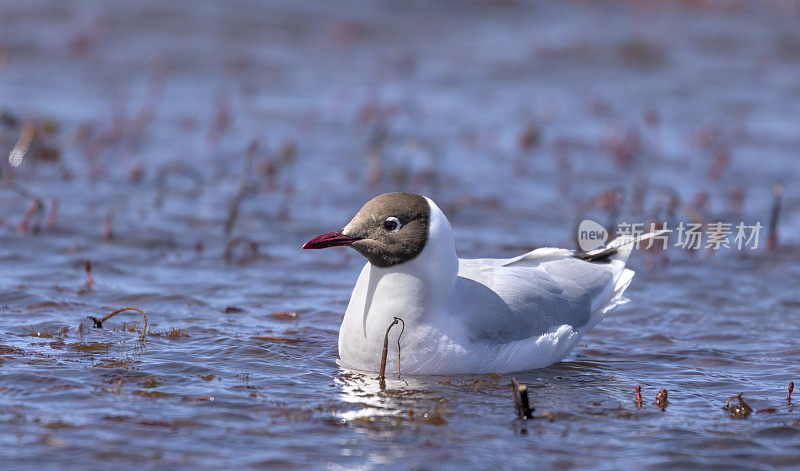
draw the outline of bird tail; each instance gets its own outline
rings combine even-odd
[[[630,235],[624,235],[616,238],[610,242],[604,247],[587,252],[576,254],[575,258],[590,262],[599,263],[607,263],[613,260],[619,260],[626,264],[628,258],[634,247],[638,247],[638,244],[642,242],[663,234],[669,232],[668,230],[660,230],[636,236]]]
[[[638,236],[624,235],[613,240],[604,247],[591,251],[574,255],[574,257],[590,262],[608,264],[613,277],[607,291],[596,300],[597,305],[593,305],[593,312],[589,322],[584,328],[584,332],[595,325],[617,306],[627,303],[627,299],[623,295],[633,279],[635,272],[625,266],[632,251],[640,243],[667,232],[662,230],[652,232]]]

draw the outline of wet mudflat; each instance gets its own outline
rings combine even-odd
[[[800,410],[786,400],[788,382],[800,380],[800,291],[798,185],[800,34],[798,6],[788,3],[706,2],[640,8],[632,4],[406,3],[189,2],[33,2],[4,5],[0,17],[0,173],[0,461],[5,467],[107,469],[136,463],[137,469],[278,467],[486,468],[499,466],[616,469],[626,466],[683,469],[796,467],[800,462]],[[575,224],[586,216],[607,225],[652,221],[732,223],[731,248],[682,250],[671,233],[667,252],[637,252],[630,261],[637,274],[627,296],[631,299],[590,332],[567,360],[544,370],[508,375],[388,378],[384,391],[372,375],[345,370],[336,365],[338,327],[363,259],[346,249],[300,254],[299,247],[311,236],[340,228],[372,195],[394,189],[420,192],[435,199],[452,220],[461,257],[510,257],[539,246],[575,247]],[[510,385],[512,376],[529,385],[534,419],[517,420]],[[738,223],[763,225],[757,249],[737,250],[733,241]],[[777,183],[782,188],[778,236],[770,248],[769,227]],[[146,311],[148,325],[137,311],[120,312],[96,330],[91,322],[127,305]],[[727,399],[740,393],[752,412],[743,409]],[[668,404],[653,405],[661,388],[668,390]]]

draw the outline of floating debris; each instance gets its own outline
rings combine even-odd
[[[171,341],[175,341],[184,339],[189,338],[189,334],[183,329],[174,327],[170,327],[169,329],[165,329],[161,331],[151,332],[148,334],[155,337],[163,337]]]
[[[157,380],[154,376],[151,376],[146,378],[143,382],[143,387],[148,388],[153,388],[158,386],[161,385],[161,382]]]
[[[102,388],[103,393],[104,392],[109,392],[114,394],[118,394],[121,392],[123,384],[123,379],[118,379],[115,383],[113,388]]]
[[[422,417],[422,421],[429,424],[436,425],[442,425],[446,423],[446,421],[444,418],[444,414],[446,406],[446,401],[442,400],[439,402],[434,404],[430,410],[423,413]]]
[[[141,396],[157,398],[173,397],[175,394],[154,390],[155,391],[135,390],[130,394]]]
[[[661,388],[657,394],[654,404],[658,406],[663,412],[666,408],[669,403],[668,400],[668,393],[667,389]]]
[[[29,323],[28,325],[28,329],[23,329],[23,332],[28,336],[40,338],[53,338],[53,332],[48,328],[46,324],[43,324],[41,330],[38,330]]]
[[[71,350],[83,353],[108,353],[113,344],[104,342],[77,342],[66,345]]]
[[[197,402],[198,401],[212,402],[216,399],[212,396],[187,396],[182,399],[185,401],[193,401]]]
[[[738,418],[746,418],[753,410],[743,399],[743,392],[736,395],[729,397],[724,404],[723,409],[729,411],[731,418],[737,419]],[[730,404],[733,399],[738,399],[738,404]]]

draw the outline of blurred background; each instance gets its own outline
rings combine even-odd
[[[153,468],[189,463],[211,467],[340,465],[491,466],[498,458],[524,466],[532,456],[552,467],[618,466],[633,463],[664,467],[798,464],[800,417],[785,402],[786,386],[797,370],[798,273],[800,102],[800,4],[795,1],[566,2],[480,1],[68,2],[35,0],[0,4],[0,297],[0,438],[3,462],[51,468],[66,447],[73,467],[136,462]],[[375,194],[399,190],[424,194],[434,199],[453,222],[460,257],[510,257],[543,245],[576,248],[575,225],[586,217],[612,228],[620,222],[682,221],[763,224],[757,250],[653,251],[633,256],[632,301],[590,333],[568,362],[523,376],[555,419],[523,435],[513,418],[506,376],[395,383],[395,392],[376,392],[369,377],[341,371],[335,363],[338,326],[363,259],[345,250],[299,253],[304,240],[342,227]],[[124,313],[99,330],[84,318],[129,305],[146,310],[151,332],[146,348],[133,348],[142,320]],[[666,413],[631,411],[633,385],[641,383],[650,396],[668,387],[673,403]],[[743,391],[768,411],[734,423],[720,407],[728,396]],[[449,405],[441,423],[409,419],[444,402]]]

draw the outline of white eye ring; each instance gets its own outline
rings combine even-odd
[[[395,217],[389,217],[384,221],[383,226],[386,231],[391,233],[395,233],[399,231],[402,226],[399,220]]]

